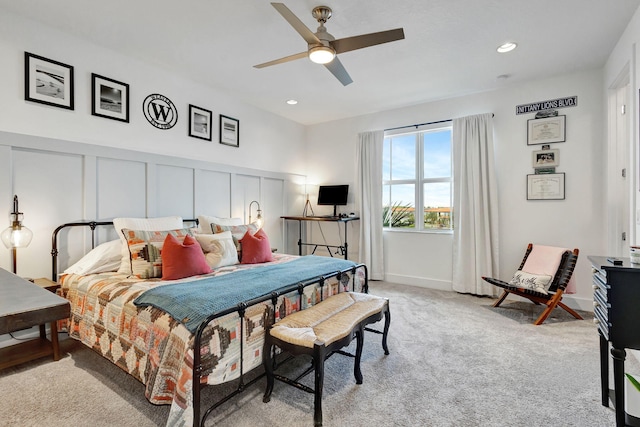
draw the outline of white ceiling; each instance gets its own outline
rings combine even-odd
[[[227,91],[245,102],[303,124],[313,124],[493,89],[506,85],[582,70],[602,67],[640,2],[636,0],[326,0],[282,0],[314,33],[318,24],[310,14],[314,6],[325,5],[333,8],[333,15],[326,25],[329,32],[337,38],[403,27],[406,39],[342,54],[339,58],[355,82],[344,87],[322,66],[305,59],[256,70],[253,65],[306,50],[306,42],[266,0],[0,0],[0,8],[31,18],[98,44],[157,65],[204,84]],[[505,41],[516,41],[520,46],[513,52],[500,55],[494,49]],[[298,105],[290,106],[284,102],[291,98],[298,99]],[[496,79],[505,73],[509,79]]]

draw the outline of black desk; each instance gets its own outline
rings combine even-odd
[[[298,238],[299,255],[302,255],[302,246],[314,246],[313,252],[314,254],[318,247],[326,247],[332,257],[333,255],[330,248],[335,248],[339,249],[340,253],[344,255],[344,259],[348,259],[348,249],[347,226],[348,222],[359,220],[358,216],[346,217],[322,216],[281,216],[281,219],[299,221],[299,240]],[[344,240],[344,244],[337,245],[333,245],[305,242],[302,241],[302,225],[303,221],[327,222],[340,223],[344,223],[344,229],[345,233]]]
[[[594,309],[594,320],[597,325],[600,338],[600,355],[602,406],[609,406],[609,400],[613,401],[616,414],[616,426],[640,426],[640,419],[625,413],[624,376],[624,363],[626,356],[625,348],[640,350],[640,332],[638,328],[640,321],[640,265],[631,264],[629,258],[622,258],[623,265],[614,265],[607,261],[607,257],[589,256],[593,271]],[[609,342],[611,346],[611,355],[613,359],[613,366],[614,390],[609,390],[609,361],[608,357]]]

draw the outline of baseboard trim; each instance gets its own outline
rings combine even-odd
[[[450,281],[439,280],[420,277],[410,276],[391,274],[385,274],[385,281],[400,284],[426,288],[431,289],[447,291],[452,291],[452,285]]]
[[[448,291],[453,291],[452,285],[450,281],[432,279],[420,277],[391,274],[386,273],[384,281],[405,285],[420,287],[437,290]],[[566,305],[575,310],[593,312],[593,300],[594,299],[574,296],[573,294],[565,294],[562,300]]]

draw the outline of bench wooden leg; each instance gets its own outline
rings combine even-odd
[[[363,378],[360,366],[362,351],[363,351],[364,333],[364,329],[365,328],[361,327],[355,332],[356,336],[356,344],[357,342],[356,351],[354,365],[354,376],[356,380],[356,384],[362,384]]]
[[[316,345],[314,351],[315,380],[314,397],[314,426],[318,427],[322,426],[322,398],[324,375],[325,348],[324,345],[320,346]]]
[[[387,338],[391,319],[390,318],[390,311],[387,303],[386,309],[384,313],[385,319],[385,323],[383,331],[382,344],[382,345],[385,355],[389,355],[389,352],[387,342]]]

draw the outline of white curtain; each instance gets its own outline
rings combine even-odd
[[[372,131],[358,134],[358,143],[356,153],[357,172],[356,183],[356,203],[360,218],[359,261],[367,265],[370,279],[375,280],[384,280],[383,242],[382,233],[382,163],[384,131]]]
[[[492,113],[453,119],[453,133],[452,137],[454,162],[454,234],[453,257],[453,276],[452,283],[454,291],[479,295],[496,296],[496,288],[482,280],[481,276],[495,277],[498,272],[498,210],[497,187],[494,169],[493,136],[493,126]]]

